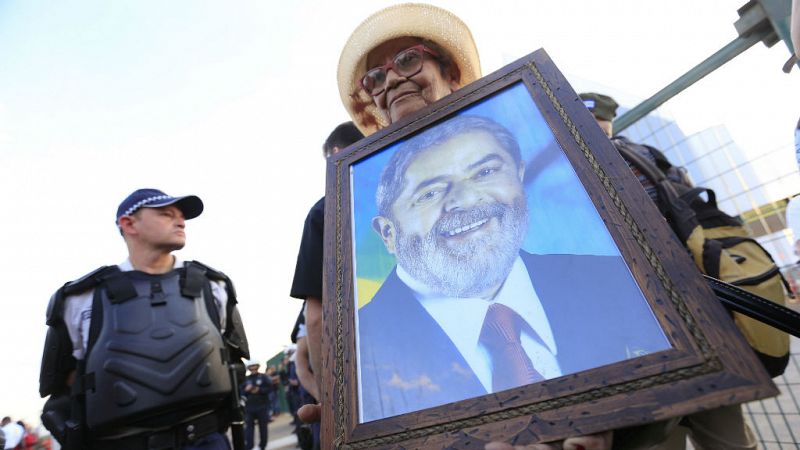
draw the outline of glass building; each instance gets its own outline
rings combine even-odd
[[[800,271],[793,269],[799,257],[793,253],[793,243],[796,238],[786,224],[785,211],[788,200],[800,192],[800,175],[792,157],[793,149],[787,146],[766,150],[756,157],[746,156],[733,140],[725,127],[720,124],[687,137],[674,120],[657,111],[636,122],[621,133],[634,141],[651,145],[664,152],[673,164],[685,167],[693,182],[698,186],[706,187],[715,191],[718,207],[730,215],[740,218],[750,232],[773,256],[793,285],[800,286]],[[620,108],[619,114],[624,112],[625,108]]]

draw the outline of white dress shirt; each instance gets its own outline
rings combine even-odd
[[[490,355],[485,347],[479,343],[479,337],[488,308],[493,303],[500,303],[510,308],[520,315],[540,337],[541,341],[523,331],[521,341],[523,348],[533,364],[534,368],[546,379],[554,378],[563,375],[556,359],[557,347],[550,325],[540,301],[535,291],[524,263],[518,255],[513,265],[511,271],[503,285],[493,299],[443,297],[435,293],[427,286],[414,279],[401,266],[397,266],[397,276],[413,291],[416,298],[450,338],[488,393],[492,391],[492,375]]]

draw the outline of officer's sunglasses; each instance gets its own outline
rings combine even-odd
[[[426,53],[436,58],[440,57],[438,53],[422,44],[418,44],[400,52],[387,64],[370,69],[360,80],[360,84],[363,89],[372,96],[376,96],[382,93],[385,89],[387,73],[390,69],[400,76],[406,78],[412,77],[421,71]]]

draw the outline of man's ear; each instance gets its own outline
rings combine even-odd
[[[525,163],[521,161],[520,160],[518,172],[518,177],[520,181],[520,182],[524,184],[525,167]]]
[[[395,227],[392,221],[383,216],[377,216],[372,219],[372,226],[374,230],[381,238],[387,250],[391,254],[395,254],[396,248],[396,236]]]
[[[133,226],[134,220],[132,216],[122,216],[119,220],[118,224],[119,228],[123,235],[129,235],[136,232]]]

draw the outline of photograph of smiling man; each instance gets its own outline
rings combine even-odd
[[[365,422],[424,409],[563,376],[670,348],[668,341],[587,194],[524,86],[517,84],[352,166],[354,247],[356,282],[360,422]]]

